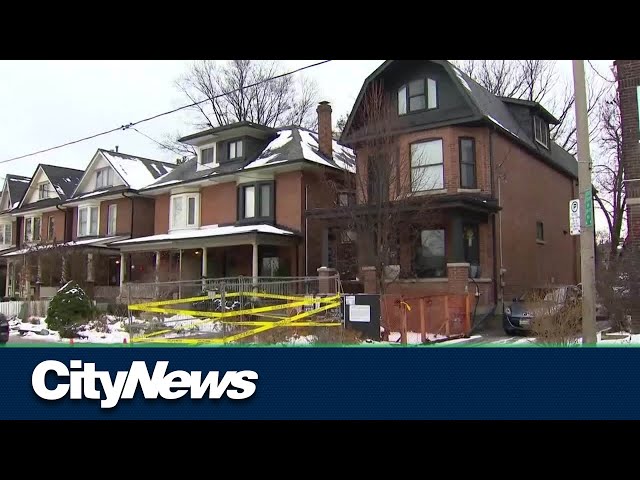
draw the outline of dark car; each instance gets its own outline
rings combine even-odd
[[[8,342],[10,329],[9,322],[4,314],[0,314],[0,344],[4,344]]]
[[[525,334],[531,331],[532,324],[536,316],[552,314],[559,311],[569,304],[573,300],[579,298],[580,294],[580,288],[574,285],[567,285],[565,286],[539,287],[531,289],[518,298],[515,298],[511,305],[505,305],[503,315],[503,329],[507,335],[513,335],[517,333],[521,333]]]

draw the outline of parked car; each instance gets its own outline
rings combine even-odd
[[[10,329],[9,322],[5,315],[1,314],[0,315],[0,344],[4,344],[8,342]]]
[[[513,335],[517,333],[530,333],[533,321],[536,317],[542,314],[554,314],[567,306],[573,301],[579,298],[581,294],[581,290],[578,286],[572,285],[566,285],[562,286],[540,287],[530,289],[518,298],[514,298],[512,304],[504,307],[503,318],[503,329],[507,335]]]

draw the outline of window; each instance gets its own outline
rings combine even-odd
[[[113,170],[108,167],[107,168],[103,168],[96,171],[96,189],[100,188],[113,186]]]
[[[443,144],[441,139],[412,144],[411,147],[411,186],[413,192],[417,192],[444,188]]]
[[[41,231],[40,233],[41,225],[41,217],[24,217],[24,242],[35,242],[41,240]]]
[[[201,164],[209,164],[214,163],[214,148],[216,147],[212,147],[208,148],[205,148],[201,150]]]
[[[413,269],[417,277],[422,278],[438,278],[447,276],[446,268],[445,247],[445,230],[422,230],[417,240],[417,247],[415,252]]]
[[[262,182],[255,184],[240,186],[239,207],[239,220],[258,218],[273,218],[273,182],[262,183]]]
[[[199,210],[199,205],[200,197],[199,193],[190,193],[186,194],[174,195],[171,197],[170,216],[170,229],[177,229],[198,227],[200,219]]]
[[[469,263],[471,266],[470,276],[476,279],[478,272],[478,267],[480,263],[479,234],[479,228],[477,224],[468,224],[463,226],[463,231],[464,235],[463,242],[463,246],[465,262]]]
[[[414,112],[429,109],[433,109],[438,107],[437,96],[437,85],[436,81],[430,78],[426,79],[422,78],[410,82],[398,89],[398,111],[399,115],[403,115],[409,112]]]
[[[229,157],[227,158],[231,159],[238,158],[243,156],[243,147],[242,142],[243,141],[239,140],[237,141],[229,142]]]
[[[48,198],[48,183],[45,182],[38,185],[38,198],[39,200]]]
[[[98,236],[98,230],[99,206],[85,206],[78,208],[78,228],[77,235],[78,237],[89,236]]]
[[[115,235],[117,230],[117,204],[110,204],[108,207],[107,231],[107,235]]]
[[[549,131],[547,123],[543,121],[540,117],[534,115],[534,137],[536,141],[545,147],[549,149]]]
[[[538,221],[537,223],[536,221],[536,240],[539,241],[544,241],[544,227],[543,222]]]
[[[50,240],[54,240],[55,238],[55,219],[52,215],[48,217],[47,230],[47,239]]]
[[[460,138],[459,141],[460,169],[460,184],[461,188],[473,189],[477,187],[476,174],[476,162],[475,139],[471,138]]]
[[[12,240],[12,225],[11,223],[7,223],[5,224],[0,224],[0,244],[3,245],[10,245],[13,243]]]
[[[262,276],[273,277],[277,276],[279,269],[279,258],[276,256],[266,256],[262,258],[261,273]]]
[[[346,244],[352,243],[356,241],[357,239],[357,234],[355,231],[343,230],[340,233],[341,243]]]

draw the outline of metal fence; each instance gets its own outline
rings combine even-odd
[[[129,317],[128,328],[132,342],[177,343],[208,343],[212,344],[241,343],[294,344],[344,342],[343,322],[341,312],[341,290],[339,277],[238,277],[144,284],[129,283],[123,293],[129,301]]]
[[[36,301],[16,301],[0,302],[0,313],[8,317],[14,316],[25,320],[31,316],[46,317],[48,308],[51,300],[38,300]]]

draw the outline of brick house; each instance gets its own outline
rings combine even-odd
[[[333,196],[326,193],[325,182],[328,177],[354,169],[355,159],[350,149],[342,147],[332,138],[331,107],[325,101],[318,106],[319,133],[295,126],[271,128],[249,122],[240,122],[211,129],[184,137],[179,140],[196,148],[197,156],[180,165],[172,172],[139,192],[155,199],[154,229],[152,234],[113,243],[121,250],[121,261],[145,266],[146,281],[198,280],[204,277],[267,276],[296,276],[317,275],[317,269],[322,266],[320,247],[315,240],[321,235],[305,222],[305,210],[309,205],[324,206],[333,205]]]
[[[0,256],[5,261],[10,274],[6,282],[11,295],[36,298],[50,298],[65,280],[74,279],[86,288],[91,296],[99,300],[113,300],[119,293],[121,268],[119,249],[111,247],[111,243],[138,235],[147,235],[153,231],[154,201],[138,194],[138,190],[170,172],[176,165],[106,150],[98,149],[85,171],[50,165],[39,165],[29,181],[17,207],[11,210],[11,216],[15,219],[17,240],[13,248]]]
[[[11,215],[12,211],[17,208],[29,185],[30,178],[18,175],[8,174],[5,179],[0,200],[0,254],[8,253],[15,250],[20,244],[20,236],[18,233],[20,226],[18,218]],[[13,279],[13,275],[9,275],[8,268],[5,262],[0,262],[0,289],[2,289],[2,293],[1,297],[9,296],[14,291]]]
[[[481,293],[479,304],[486,309],[535,285],[577,283],[579,276],[578,240],[568,234],[568,202],[577,195],[577,161],[550,139],[549,126],[559,122],[537,102],[496,97],[447,61],[390,61],[384,63],[366,79],[339,140],[355,150],[358,178],[370,184],[356,195],[357,208],[373,203],[371,184],[376,178],[365,175],[375,154],[368,142],[373,136],[362,112],[365,95],[380,87],[393,106],[393,139],[400,170],[411,171],[411,205],[428,204],[428,211],[418,214],[410,208],[400,213],[407,226],[399,229],[396,257],[400,275],[390,286],[389,292],[413,295],[474,292],[477,286]],[[310,209],[308,218],[339,222],[338,210]],[[393,201],[393,186],[383,188],[386,199]],[[425,174],[429,181],[412,181],[418,173]],[[366,284],[369,268],[359,276]]]

